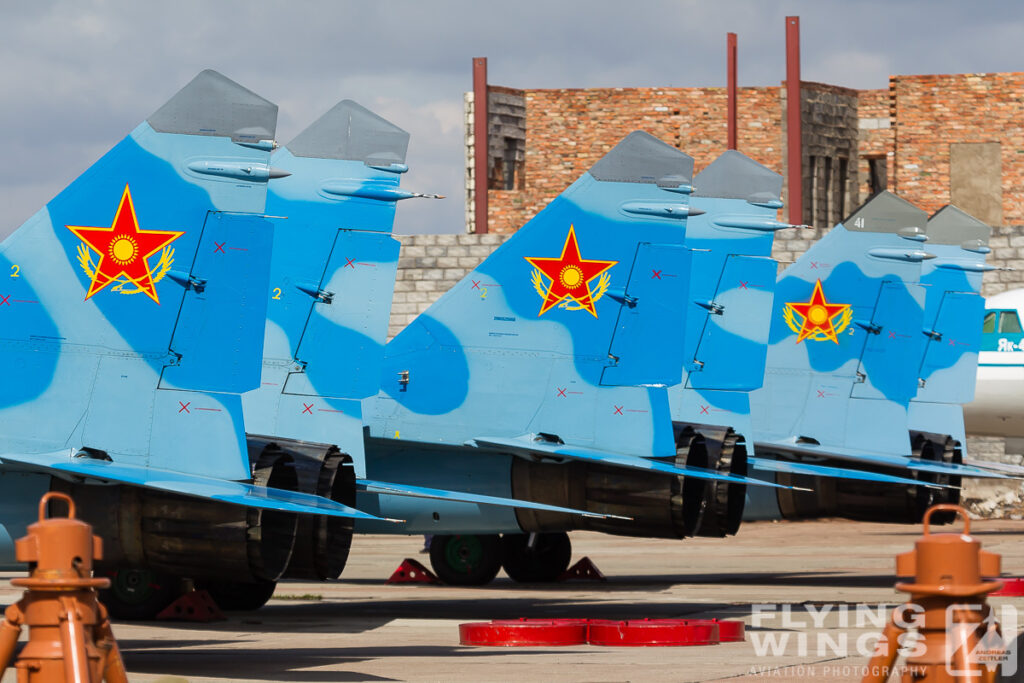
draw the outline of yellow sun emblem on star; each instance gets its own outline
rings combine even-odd
[[[850,305],[829,303],[825,298],[820,279],[816,281],[810,301],[804,302],[786,302],[783,314],[785,323],[797,336],[796,344],[808,339],[814,341],[831,341],[838,344],[838,335],[846,329],[852,320],[852,309]]]

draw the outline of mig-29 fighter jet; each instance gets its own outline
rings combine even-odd
[[[389,234],[397,200],[421,196],[398,188],[408,138],[404,132],[355,103],[344,101],[273,155],[273,165],[292,174],[271,187],[267,213],[288,217],[277,221],[262,386],[245,397],[247,429],[305,441],[305,449],[335,449],[342,461],[338,472],[351,472],[345,501],[390,518],[401,515],[404,524],[356,525],[354,532],[437,533],[436,554],[454,560],[434,565],[450,583],[489,582],[500,566],[497,531],[507,532],[505,562],[522,579],[561,573],[569,559],[564,533],[543,538],[553,553],[533,553],[519,519],[544,513],[579,524],[633,529],[635,513],[654,517],[638,524],[671,524],[642,500],[595,511],[568,501],[538,503],[514,487],[512,471],[519,472],[520,488],[582,472],[664,489],[666,504],[680,475],[758,485],[757,481],[659,460],[651,456],[674,458],[675,445],[664,386],[678,382],[681,353],[670,341],[681,327],[680,306],[688,287],[690,250],[683,246],[692,159],[643,133],[633,133],[386,348],[383,344],[398,247]],[[332,548],[347,549],[352,528],[332,519]],[[335,578],[345,563],[340,551],[328,568],[317,578]],[[606,408],[624,424],[596,421],[595,410]],[[590,258],[585,244],[602,246],[602,259]],[[512,549],[542,561],[516,563]],[[644,338],[667,340],[646,350],[640,342]],[[465,563],[468,554],[484,561]],[[370,435],[364,447],[364,421]]]
[[[318,482],[320,494],[363,509],[399,511],[407,522],[398,527],[387,521],[380,530],[403,534],[424,521],[437,527],[438,510],[449,504],[471,508],[526,508],[604,518],[610,516],[512,498],[498,486],[472,492],[450,489],[464,480],[447,481],[371,461],[365,451],[362,399],[378,394],[399,246],[391,234],[397,201],[425,196],[399,188],[399,179],[404,172],[408,133],[354,102],[345,99],[271,156],[274,167],[289,174],[270,189],[266,206],[275,226],[275,246],[271,265],[269,303],[260,388],[244,397],[246,425],[252,439],[272,439],[252,434],[273,434],[276,444],[284,437],[303,441],[289,445],[291,460],[298,473]],[[281,576],[324,580],[338,578],[344,567],[354,528],[349,520],[306,517],[299,520],[299,535],[291,564]],[[252,584],[212,585],[214,596],[228,608],[256,608],[271,596],[274,581],[264,580]],[[316,548],[300,542],[307,537],[324,539]],[[331,463],[328,475],[319,463]],[[446,463],[436,463],[427,469],[445,467]]]
[[[5,500],[0,553],[6,566],[14,565],[13,539],[23,535],[43,492],[55,489],[73,494],[81,516],[105,539],[102,570],[114,579],[104,601],[116,616],[151,616],[153,604],[171,596],[177,587],[152,579],[156,571],[203,581],[258,579],[279,574],[289,563],[299,513],[334,519],[375,518],[327,495],[313,483],[297,479],[287,440],[246,438],[240,393],[259,387],[273,226],[264,217],[266,188],[286,174],[270,166],[278,107],[217,73],[205,70],[0,245],[0,349],[7,371],[0,393],[0,486]]]
[[[387,345],[380,395],[363,402],[370,435],[367,444],[367,467],[385,467],[417,482],[468,490],[481,485],[517,498],[632,518],[591,518],[531,509],[472,510],[456,506],[404,526],[411,532],[435,533],[430,554],[436,572],[451,583],[482,583],[491,580],[502,564],[515,580],[551,580],[561,573],[569,559],[568,529],[583,528],[627,535],[679,537],[699,511],[680,505],[680,490],[686,481],[715,481],[756,485],[757,479],[686,463],[672,421],[667,387],[680,383],[684,350],[677,343],[688,323],[692,265],[697,252],[686,245],[688,220],[696,213],[690,203],[692,160],[685,154],[639,131],[623,140],[567,190]],[[473,567],[459,561],[465,555],[475,557]]]
[[[961,465],[964,439],[961,401],[969,399],[979,339],[973,321],[980,317],[980,274],[993,268],[984,264],[988,227],[950,207],[928,220],[925,213],[887,191],[875,196],[824,237],[781,276],[774,312],[764,388],[753,395],[755,445],[759,455],[779,462],[777,482],[807,482],[784,471],[789,462],[811,462],[828,466],[839,465],[919,482],[885,484],[838,478],[820,482],[814,495],[763,496],[751,489],[748,518],[839,516],[868,520],[915,523],[930,504],[958,499],[960,477],[1001,478],[989,468]]]

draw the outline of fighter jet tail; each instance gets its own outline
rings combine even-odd
[[[606,449],[635,455],[674,454],[673,436],[663,391],[650,390],[680,383],[683,361],[682,337],[689,298],[691,251],[683,245],[690,205],[692,158],[644,133],[631,133],[387,345],[380,396],[372,402],[372,430],[376,436],[458,445],[482,433],[508,434],[549,433],[582,446],[600,441]]]

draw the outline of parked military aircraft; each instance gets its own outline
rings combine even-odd
[[[918,488],[916,479],[875,471],[775,457],[745,458],[742,432],[732,428],[747,419],[746,393],[760,384],[765,346],[758,336],[766,340],[775,265],[769,258],[772,232],[789,226],[774,221],[774,212],[780,205],[778,176],[736,153],[728,153],[702,173],[699,193],[684,201],[692,192],[684,183],[672,188],[677,196],[668,201],[661,192],[642,201],[624,202],[619,211],[657,223],[683,226],[690,272],[679,299],[700,305],[700,315],[676,316],[686,331],[683,353],[677,357],[686,375],[685,386],[666,376],[630,380],[647,386],[648,396],[673,383],[671,413],[676,462],[693,468],[743,475],[749,462],[762,471],[901,484]],[[495,436],[476,437],[499,393],[503,396],[509,380],[501,373],[510,356],[522,365],[521,377],[536,377],[542,345],[533,336],[523,348],[521,339],[505,340],[501,332],[490,332],[486,342],[468,325],[478,320],[466,314],[466,296],[455,298],[459,286],[486,301],[488,291],[498,290],[504,297],[517,284],[511,280],[484,282],[484,264],[448,295],[431,309],[398,339],[388,346],[388,359],[404,365],[385,368],[383,386],[394,385],[395,389],[365,403],[372,436],[366,450],[366,468],[379,470],[382,477],[406,477],[410,489],[428,482],[442,489],[487,490],[513,500],[535,499],[574,505],[596,511],[637,514],[637,510],[589,503],[585,489],[571,496],[564,492],[587,485],[585,478],[567,476],[568,467],[536,464],[532,467],[545,473],[534,478],[565,477],[564,489],[530,490],[530,478],[512,476],[512,490],[508,489],[509,471],[523,470],[525,459],[556,455],[552,446],[580,448],[571,432],[594,434],[588,422],[580,430],[578,413],[559,414],[548,399],[537,393],[525,402],[521,396],[510,396],[523,406],[524,416],[515,427],[500,425]],[[512,519],[500,507],[480,508],[451,497],[448,502],[401,499],[361,486],[360,507],[399,514],[410,521],[391,530],[435,533],[434,567],[450,582],[483,582],[497,572],[499,556],[512,576],[525,580],[554,577],[568,562],[568,539],[560,529],[582,526],[618,532],[674,536],[734,533],[743,510],[741,481],[722,478],[716,482],[692,477],[674,480],[658,477],[643,482],[646,488],[680,486],[690,507],[668,515],[673,521],[652,532],[650,521],[642,532],[621,520],[572,520],[521,504]],[[300,376],[307,385],[314,385],[318,372],[356,382],[358,377],[336,352],[332,358],[321,357],[314,365],[303,359],[289,371],[288,379]],[[602,371],[601,379],[587,388],[594,397],[611,395],[622,356],[615,353],[615,342],[628,350],[630,341],[651,338],[627,334],[628,317],[609,344],[612,360]],[[362,422],[351,418],[347,438],[339,426],[316,431],[316,419],[309,419],[305,433],[301,420],[290,434],[345,443],[344,449],[357,453],[361,445],[356,433]],[[904,275],[913,283],[920,277],[919,254],[898,250],[907,243],[905,234],[890,250],[898,261],[912,264]],[[344,384],[332,393],[321,389],[303,394],[341,406],[344,396],[366,396],[371,386],[356,391]],[[450,407],[444,406],[441,378],[465,378],[467,387]],[[412,375],[434,378],[432,391],[424,398],[406,397]],[[626,313],[639,298],[599,280],[596,287],[607,291]],[[542,295],[557,283],[534,265],[533,288]],[[375,363],[385,322],[380,320],[373,342],[360,347],[371,356],[362,365]],[[488,322],[519,322],[511,336],[516,337],[526,321],[504,308]],[[344,328],[357,324],[359,315],[334,318],[335,334],[347,334]],[[687,422],[703,405],[705,416],[713,404],[717,413],[728,413],[729,421],[722,423],[720,414]],[[410,192],[383,198],[380,193],[362,198],[390,205]],[[302,357],[290,347],[276,363],[283,367]],[[855,220],[877,217],[885,196]],[[314,277],[307,277],[306,295],[323,297],[324,289],[313,286]],[[652,268],[650,279],[679,278],[679,273],[664,273]],[[357,523],[357,530],[385,530],[372,523]],[[355,270],[351,256],[333,267]],[[295,253],[286,259],[293,270],[303,259]],[[559,385],[556,398],[568,398],[569,387]],[[302,401],[302,415],[311,415],[313,403]],[[354,348],[343,356],[361,359],[365,354]],[[870,318],[877,303],[873,300],[863,303]],[[341,339],[328,347],[340,351],[348,343]],[[359,416],[359,408],[351,404],[346,412],[354,418]],[[392,214],[388,212],[380,230],[389,230]],[[596,440],[592,436],[581,438],[584,450]],[[580,311],[586,308],[569,298],[565,303]],[[878,241],[874,259],[888,248]],[[372,284],[362,284],[359,291],[377,291]],[[349,182],[348,198],[354,197],[356,184]],[[297,340],[303,334],[300,328],[288,333]],[[614,403],[613,414],[620,415],[624,406]],[[379,278],[377,286],[389,287],[388,278]],[[558,263],[563,269],[568,240]],[[500,549],[495,531],[503,532]],[[316,276],[321,272],[319,263],[312,268]],[[537,529],[528,537],[522,529]],[[591,306],[600,297],[588,296]],[[630,286],[640,287],[631,275]],[[389,289],[377,299],[388,299]],[[472,363],[479,354],[485,362]],[[366,508],[362,499],[374,499]],[[495,421],[507,413],[495,413]]]
[[[560,328],[512,309],[500,295],[529,282],[528,292],[543,295],[561,281],[546,278],[541,267],[568,256],[581,261],[570,269],[583,271],[574,210],[582,209],[591,241],[630,225],[664,226],[665,240],[692,239],[685,229],[688,217],[704,213],[688,207],[690,159],[644,134],[632,135],[596,166],[600,181],[591,172],[566,194],[576,200],[553,205],[570,220],[560,259],[534,258],[510,244],[500,249],[488,281],[476,273],[463,282],[473,302],[503,328],[468,348],[486,347],[485,364],[462,371],[485,402],[477,411],[440,411],[405,425],[436,392],[416,399],[416,409],[389,416],[401,429],[383,429],[364,454],[361,399],[374,394],[378,383],[369,376],[381,363],[395,261],[395,242],[389,236],[396,201],[418,195],[397,188],[408,137],[391,124],[351,102],[343,102],[273,156],[274,165],[293,174],[271,189],[267,212],[289,217],[278,223],[262,387],[245,398],[248,429],[335,444],[354,461],[359,507],[403,516],[403,525],[357,525],[356,531],[435,533],[433,565],[450,582],[490,581],[502,557],[507,570],[518,579],[555,578],[568,564],[570,548],[565,532],[526,536],[521,528],[565,527],[564,514],[545,520],[535,515],[574,511],[568,507],[533,503],[510,489],[509,473],[533,439],[505,443],[533,425],[554,447],[562,437],[592,430],[594,405],[611,400],[612,413],[666,434],[669,449],[680,439],[678,424],[657,423],[649,409],[620,405],[627,384],[649,385],[642,394],[665,408],[664,386],[678,382],[681,354],[672,329],[684,327],[685,296],[668,306],[661,296],[706,286],[711,274],[710,302],[724,262],[698,238],[701,249],[662,246],[661,262],[673,264],[671,271],[640,265],[614,279],[603,271],[562,289],[587,291],[594,277],[596,294],[580,295],[583,304],[563,292],[545,309],[567,309],[561,324],[572,332],[598,317],[596,303],[606,292],[621,320],[585,337],[592,357],[535,330]],[[599,358],[600,379],[568,377],[554,398],[591,394],[563,409],[532,385],[518,400],[527,419],[514,431],[496,434],[485,449],[464,442],[479,435],[475,425],[481,409],[486,413],[508,362],[519,364],[522,377],[544,379],[546,365],[565,366],[573,353],[590,363]],[[414,368],[384,371],[385,387],[398,382],[397,401],[380,396],[366,403],[377,410],[383,402],[404,405],[412,375],[451,376],[431,365],[457,349],[452,344],[478,322],[480,313],[465,317],[465,295],[458,305],[437,303],[415,327],[437,328],[436,314],[452,332],[428,354],[412,359]],[[756,215],[715,216],[727,231],[754,239],[769,253],[772,231],[786,226],[768,218],[779,203],[775,194],[752,198],[763,205]],[[593,197],[622,174],[631,179],[650,165],[652,155],[661,166],[650,175],[651,189],[626,184],[627,196],[616,213]],[[732,153],[702,176],[725,191],[743,192],[745,207],[752,194],[731,171]],[[652,259],[651,246],[635,233],[625,233],[619,243],[604,246],[617,260]],[[614,452],[581,452],[577,457],[678,473],[683,470]],[[632,509],[608,509],[584,515],[629,532]],[[774,282],[774,260],[727,258],[729,279],[745,267],[770,272],[767,282]],[[544,213],[519,232],[547,240],[560,217]],[[704,461],[687,469],[691,480],[752,481],[707,469]],[[680,482],[679,476],[646,475],[632,485],[668,488]],[[698,513],[690,510],[673,537],[695,528]],[[628,428],[617,436],[625,448],[638,448],[629,437],[641,433]],[[700,309],[699,320],[689,324],[706,338],[706,309]],[[530,334],[527,344],[546,353],[523,354],[520,330]],[[742,297],[729,313],[758,312]],[[349,547],[339,523],[333,547]],[[665,341],[664,355],[657,352],[647,332]],[[423,426],[448,435],[436,438],[419,433]],[[672,359],[658,366],[641,354]],[[331,569],[331,579],[341,571],[344,556]],[[499,553],[494,529],[505,531]],[[551,471],[564,478],[569,467],[553,467]],[[763,358],[763,340],[750,350]],[[417,338],[413,351],[432,347]],[[638,454],[651,454],[652,446],[640,444]],[[367,470],[389,483],[365,479]],[[708,528],[713,513],[700,514]],[[515,274],[535,270],[528,280]],[[338,294],[359,291],[358,299]],[[675,266],[669,255],[686,262]]]
[[[263,218],[266,186],[287,174],[269,166],[278,107],[215,72],[205,70],[0,245],[2,345],[8,375],[0,392],[0,483],[5,499],[0,555],[7,566],[13,563],[12,538],[22,535],[42,492],[54,488],[73,492],[83,514],[108,539],[104,561],[109,569],[127,566],[164,568],[200,580],[257,575],[288,559],[276,543],[296,525],[295,512],[347,519],[374,516],[320,495],[297,481],[282,445],[246,438],[240,393],[258,387],[273,227]],[[115,595],[107,596],[118,613],[117,593],[144,585],[134,573],[114,571]]]
[[[687,244],[695,249],[691,288],[704,293],[693,297],[687,332],[683,384],[670,388],[675,428],[687,441],[684,445],[690,463],[702,462],[717,469],[763,472],[770,479],[777,473],[803,476],[803,484],[816,490],[833,487],[836,479],[916,485],[915,480],[865,469],[852,469],[839,463],[756,456],[752,441],[757,435],[750,419],[750,393],[763,385],[769,328],[783,320],[771,317],[776,283],[776,262],[770,258],[773,231],[794,227],[775,221],[775,212],[780,208],[781,176],[733,150],[722,155],[695,178],[694,207],[702,212],[688,223]],[[689,496],[704,499],[702,515],[691,532],[696,535],[721,536],[737,532],[745,508],[742,487],[711,482],[696,486],[691,482]],[[780,495],[807,499],[810,495],[786,493]],[[707,270],[700,273],[697,262]]]
[[[782,300],[776,302],[764,389],[754,393],[757,456],[843,464],[923,484],[904,486],[873,485],[836,478],[820,484],[813,495],[762,496],[751,490],[748,517],[765,518],[834,515],[879,521],[916,522],[931,503],[958,499],[959,477],[1001,477],[990,469],[961,465],[964,438],[960,404],[969,398],[971,369],[976,362],[977,338],[970,322],[977,318],[981,274],[992,267],[983,264],[989,227],[949,206],[928,221],[923,212],[888,192],[874,197],[814,246],[781,277]],[[795,482],[787,473],[779,473],[777,481]]]
[[[778,201],[775,175],[730,154],[704,171],[700,193],[690,187],[692,159],[642,133],[633,133],[389,345],[382,347],[398,246],[389,235],[396,201],[418,195],[398,188],[408,136],[352,102],[343,102],[268,160],[274,128],[224,111],[257,112],[251,92],[206,71],[48,207],[2,246],[5,258],[28,230],[74,246],[90,319],[60,299],[29,251],[10,266],[13,280],[31,263],[31,285],[47,297],[10,299],[7,305],[39,302],[75,323],[49,336],[26,308],[9,347],[29,369],[51,354],[58,385],[28,371],[29,383],[44,387],[16,406],[42,415],[54,401],[46,387],[87,386],[70,417],[13,428],[0,484],[24,476],[26,501],[50,486],[73,491],[85,514],[113,542],[107,562],[116,584],[109,600],[124,615],[150,614],[173,595],[174,577],[193,577],[229,608],[263,604],[279,576],[335,578],[345,565],[352,530],[436,534],[434,566],[452,583],[479,583],[491,580],[502,564],[516,580],[553,579],[569,561],[568,529],[589,528],[629,535],[681,536],[735,532],[746,486],[782,487],[747,476],[747,470],[916,483],[890,474],[794,460],[792,449],[754,458],[734,457],[742,432],[691,420],[700,401],[729,407],[729,420],[743,421],[764,348],[775,265],[768,257]],[[127,187],[108,229],[87,200],[138,165],[163,171],[136,183],[173,199],[174,211],[146,215],[178,230],[141,231]],[[173,316],[102,301],[113,292],[178,304]],[[787,319],[815,323],[802,341],[825,332],[840,311],[814,322],[815,293]],[[903,263],[913,251],[872,243],[871,257]],[[175,240],[196,255],[190,271],[173,269]],[[235,350],[231,363],[209,350],[208,339],[223,339]],[[886,377],[869,362],[872,389],[885,398]],[[728,349],[749,347],[750,362],[728,366]],[[875,335],[874,300],[865,303],[869,321],[846,320]],[[180,420],[195,413],[205,421],[180,437]],[[974,471],[950,464],[938,470],[946,477]],[[137,161],[131,143],[156,152]],[[128,426],[110,421],[124,403]],[[865,336],[859,363],[876,349]],[[27,518],[4,525],[14,537]],[[238,394],[260,385],[246,397],[244,421]],[[190,505],[182,496],[207,497],[211,502]]]
[[[744,415],[743,394],[759,384],[746,367],[758,368],[757,322],[764,328],[769,320],[758,313],[757,298],[763,303],[772,290],[774,263],[763,256],[770,251],[772,231],[786,226],[773,220],[772,213],[779,207],[777,180],[739,155],[727,156],[706,170],[706,183],[701,184],[711,216],[693,196],[688,206],[668,207],[668,202],[652,198],[642,205],[643,215],[664,220],[671,215],[687,217],[685,245],[695,245],[689,257],[691,274],[701,269],[694,264],[700,254],[704,277],[693,277],[688,284],[693,291],[680,292],[680,300],[693,301],[703,309],[704,316],[687,318],[684,360],[687,385],[672,392],[676,400],[672,411],[677,463],[737,476],[751,470],[825,479],[895,483],[915,490],[949,488],[932,480],[919,480],[906,473],[907,468],[949,476],[998,476],[989,471],[910,457],[908,403],[915,394],[924,347],[910,331],[920,337],[926,302],[920,284],[921,261],[932,256],[918,249],[919,238],[926,236],[923,225],[897,224],[904,217],[891,213],[906,204],[888,194],[877,197],[851,217],[852,230],[839,226],[831,239],[814,249],[794,268],[830,270],[842,260],[847,262],[830,286],[838,285],[852,302],[833,311],[824,299],[819,278],[806,294],[806,304],[797,297],[792,303],[794,312],[788,319],[778,305],[773,319],[786,320],[787,328],[801,318],[811,328],[801,341],[809,337],[829,339],[826,328],[836,315],[848,313],[840,324],[844,331],[853,323],[842,343],[832,340],[842,350],[803,371],[805,384],[810,376],[848,372],[847,398],[876,401],[867,405],[883,416],[894,407],[901,415],[892,420],[896,442],[874,446],[882,451],[864,465],[843,451],[831,461],[821,462],[821,450],[808,458],[793,457],[800,449],[778,447],[764,456],[745,458],[742,437],[730,424],[693,420],[689,424],[676,417],[697,415],[697,405],[728,405],[729,419]],[[397,447],[386,439],[393,428],[404,440],[449,443],[447,451],[439,456],[435,447],[429,458],[424,452],[419,460],[437,462],[451,457],[460,441],[477,446],[483,444],[521,457],[513,461],[513,485],[522,487],[522,497],[564,504],[570,500],[591,511],[623,510],[606,502],[616,496],[606,491],[620,487],[620,494],[633,490],[619,481],[600,489],[591,482],[598,477],[566,476],[567,468],[535,463],[536,480],[556,481],[540,487],[515,471],[527,457],[539,455],[535,444],[549,440],[566,451],[574,444],[572,421],[548,411],[544,397],[538,396],[529,405],[542,407],[537,416],[546,419],[544,437],[522,437],[532,431],[523,423],[490,428],[505,435],[485,438],[473,437],[489,418],[475,399],[475,389],[484,397],[484,407],[497,389],[471,387],[448,407],[430,401],[418,405],[398,395],[392,396],[399,405],[371,421],[371,450],[380,449],[382,459]],[[528,577],[550,576],[562,560],[549,563],[536,557],[546,553],[551,558],[565,558],[565,542],[552,540],[562,529],[585,527],[618,533],[680,537],[701,532],[712,536],[735,532],[743,509],[743,483],[729,480],[698,480],[685,477],[661,486],[678,486],[683,504],[675,510],[666,489],[646,481],[647,519],[657,510],[661,524],[625,525],[567,518],[526,510],[516,512],[520,529],[547,533],[547,549],[532,554],[536,561],[531,571],[521,572],[523,562],[505,563],[509,573]],[[413,366],[464,353],[470,359],[469,381],[473,380],[472,361],[476,345],[485,346],[467,329],[462,308],[456,314],[454,302],[459,288],[481,283],[479,270],[457,286],[422,317],[427,330],[442,316],[447,337],[440,343],[419,331],[420,338],[397,338],[388,349],[388,358]],[[493,537],[482,541],[481,525],[491,534],[499,530],[521,550],[523,536],[477,517],[476,527],[463,529],[458,537],[440,536],[441,552],[432,553],[435,569],[453,581],[452,572],[445,571],[446,558],[456,555],[443,544],[472,544],[475,558],[499,554]],[[397,365],[384,375],[384,385],[414,373]],[[871,339],[885,329],[887,339],[907,340],[894,350]],[[799,287],[792,270],[784,274],[788,297]],[[488,578],[497,570],[495,561],[479,560],[488,570],[479,574]],[[908,372],[887,372],[887,364],[910,367]],[[607,391],[607,386],[586,387],[599,397]],[[585,429],[579,439],[588,446],[593,432]],[[484,366],[492,375],[497,364],[492,357]],[[505,350],[504,342],[488,341],[486,346]],[[830,262],[814,260],[830,249]],[[645,518],[642,510],[630,509],[630,516]],[[746,355],[736,353],[745,343],[751,347]],[[514,285],[500,283],[506,296]],[[892,460],[887,460],[883,450],[893,448]],[[713,230],[732,229],[724,238]],[[695,281],[709,291],[696,293]],[[820,321],[816,304],[827,316]],[[434,368],[435,376],[452,376]],[[530,375],[525,369],[509,376]],[[479,535],[471,540],[466,535],[475,530]],[[697,402],[686,391],[706,400]],[[700,220],[706,227],[704,234],[698,228]],[[521,445],[532,438],[532,448]],[[564,385],[556,387],[560,399]]]
[[[1024,437],[1024,411],[1020,399],[1020,389],[1024,384],[1024,329],[1021,324],[1021,317],[1024,306],[1024,290],[1017,289],[1004,292],[987,298],[981,331],[981,343],[975,397],[965,408],[966,427],[973,434],[1016,438]]]

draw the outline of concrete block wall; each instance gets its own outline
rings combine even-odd
[[[890,89],[860,91],[858,99],[858,194],[862,199],[871,195],[869,159],[884,159],[886,187],[894,176],[894,134],[891,115],[892,101]]]
[[[804,207],[803,214],[805,223],[817,226],[830,226],[840,221],[859,204],[858,177],[859,91],[824,84],[803,82],[801,86],[801,128],[803,148]]]
[[[393,336],[433,302],[465,276],[511,235],[507,234],[485,234],[397,235],[402,244],[388,336]],[[1015,269],[986,273],[983,283],[983,294],[989,296],[1011,289],[1024,287],[1024,225],[996,227],[990,241],[992,251],[987,261],[993,265]],[[779,261],[781,270],[801,256],[828,230],[822,228],[798,228],[776,232],[772,256]]]
[[[402,243],[396,279],[389,326],[389,339],[397,333],[466,275],[507,239],[510,235],[488,234],[432,234],[395,236]]]

